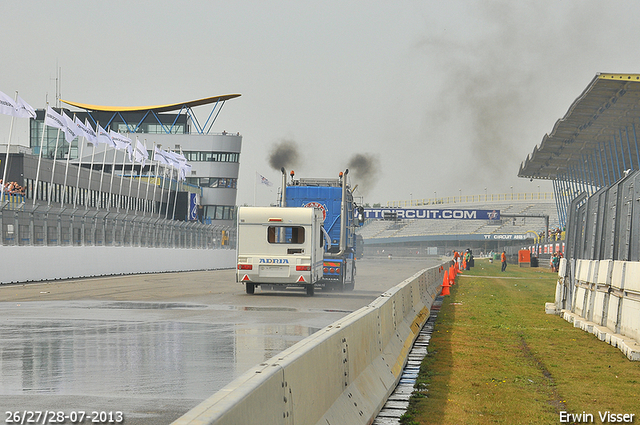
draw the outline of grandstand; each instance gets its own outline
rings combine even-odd
[[[451,250],[471,248],[486,252],[501,249],[507,245],[540,242],[545,230],[545,220],[539,217],[502,217],[498,220],[427,219],[400,219],[396,220],[368,219],[357,233],[364,238],[365,253],[394,247],[426,252],[426,248],[437,248],[438,253],[443,254]],[[548,215],[550,234],[560,233],[558,214],[554,199],[529,199],[514,196],[513,199],[501,199],[497,201],[480,201],[460,203],[438,203],[437,208],[453,208],[475,210],[497,210],[502,215],[518,215],[535,216]]]

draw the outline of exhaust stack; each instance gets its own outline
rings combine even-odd
[[[347,168],[344,173],[345,174],[341,173],[342,185],[341,212],[341,219],[340,246],[339,244],[340,251],[339,253],[340,255],[344,253],[346,249],[346,195],[347,175],[349,171]]]
[[[281,168],[282,176],[282,180],[281,199],[280,206],[282,207],[286,207],[286,178],[287,176],[286,171],[284,167]]]

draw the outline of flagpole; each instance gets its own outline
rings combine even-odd
[[[47,107],[45,110],[45,119],[43,122],[43,126],[42,134],[39,151],[38,165],[37,167],[36,178],[34,183],[33,198],[33,206],[35,207],[36,200],[38,191],[38,182],[39,178],[40,168],[42,157],[42,152],[45,134],[47,130],[47,126],[44,123],[46,120],[46,115],[48,108],[48,102],[46,103]]]
[[[157,185],[157,178],[159,165],[159,161],[156,161],[156,164],[154,178],[154,187],[152,199],[151,210],[151,215],[153,215],[155,207],[155,200]],[[154,158],[155,158],[156,150],[156,142],[154,142],[153,157]],[[147,191],[149,188],[149,186],[147,186]]]
[[[64,181],[62,192],[61,207],[64,208],[66,190],[66,186],[68,178],[68,169],[70,161],[72,143],[75,138],[69,142],[69,146],[67,156]],[[75,117],[76,116],[74,112],[74,119]],[[66,117],[67,117],[65,113],[64,115]],[[67,124],[68,128],[69,124]]]
[[[103,203],[102,195],[103,189],[103,184],[104,172],[106,161],[106,154],[108,147],[109,146],[105,146],[103,152],[102,159],[103,159],[102,163],[100,180],[99,187],[99,192],[98,196],[99,196],[98,204],[99,208],[101,205],[104,210],[105,206],[108,211],[108,207],[106,207]]]
[[[77,202],[79,190],[79,185],[81,169],[81,165],[83,153],[85,136],[83,135],[82,139],[82,143],[80,147],[80,151],[78,165],[77,179],[76,186],[76,190],[74,196],[73,208],[75,209],[76,207]],[[81,143],[80,139],[78,139],[78,143],[80,144]],[[89,183],[90,185],[90,181],[89,179]],[[85,198],[85,202],[86,204],[86,200]]]
[[[52,168],[51,175],[51,183],[48,189],[48,207],[52,206],[51,205],[51,198],[53,187],[53,183],[55,172],[56,159],[59,140],[60,129],[58,128],[55,147],[54,151]]]
[[[180,182],[179,177],[179,175],[177,176],[176,183],[176,188],[174,196],[174,202],[172,214],[172,220],[175,220],[175,215],[177,199],[178,190],[178,186]],[[178,169],[178,173],[179,174],[179,171]]]
[[[256,177],[254,181],[254,190],[253,205],[255,208],[256,204],[256,198],[257,184],[257,180],[259,175],[256,171]]]
[[[125,169],[124,171],[125,166],[127,153],[123,151],[123,153],[122,172],[120,178],[120,182],[119,193],[117,211],[118,212],[120,211],[120,207],[122,204],[122,188],[124,177]]]
[[[140,187],[142,175],[144,167],[144,163],[141,166],[138,183],[137,194],[137,202],[139,206],[140,203]],[[143,217],[145,216],[146,205],[148,193],[149,182],[147,179],[147,184],[145,193],[145,197],[144,201],[142,205],[142,209]],[[145,138],[144,142],[145,152],[146,150],[146,140]],[[149,170],[152,168],[150,164]],[[138,211],[140,209],[138,206]]]
[[[114,154],[111,171],[111,176],[110,181],[109,192],[108,197],[109,195],[109,201],[107,204],[107,209],[108,211],[111,204],[112,194],[113,178],[115,173],[115,169],[116,155],[117,150],[114,146]]]
[[[162,180],[161,195],[159,209],[158,213],[159,213],[160,218],[162,214],[161,210],[161,207],[163,196],[165,185],[166,177],[165,179],[166,169],[167,168],[165,165],[163,172]],[[170,190],[169,188],[169,192],[170,194]],[[168,204],[168,199],[167,202]]]
[[[168,211],[170,196],[171,187],[173,174],[174,166],[172,162],[171,167],[169,184],[168,193],[167,203],[165,211],[165,219],[168,219]],[[177,191],[177,187],[176,185],[176,189]]]
[[[7,147],[5,161],[1,188],[0,191],[0,205],[4,200],[4,190],[6,183],[6,176],[9,163],[9,153],[11,140],[14,121],[15,116],[11,114],[11,120],[9,134],[9,138],[7,142]],[[15,101],[17,104],[18,93],[16,90],[15,95]]]
[[[128,192],[128,196],[126,204],[126,213],[128,214],[131,201],[131,200],[132,178],[134,170],[135,165],[133,159],[134,158],[129,158],[131,163],[132,167],[129,178],[128,177],[129,183]]]
[[[175,214],[177,201],[178,187],[179,182],[180,184],[181,178],[181,168],[178,168],[176,182],[176,189],[174,199],[174,203],[172,215],[172,220],[175,220]],[[182,155],[182,150],[180,147],[180,155]]]
[[[158,213],[160,217],[162,216],[161,207],[164,191],[166,179],[165,176],[167,169],[166,164],[163,168],[161,192],[161,196],[159,202],[159,204]]]
[[[90,199],[92,199],[91,194],[91,182],[93,167],[94,163],[95,149],[97,143],[97,136],[96,139],[95,143],[92,143],[92,154],[88,180],[88,195]],[[102,176],[101,174],[100,185],[98,193],[101,193]],[[98,134],[99,130],[99,122],[98,120],[96,130],[96,134]],[[89,202],[85,202],[87,210],[89,206]],[[96,206],[96,210],[100,207]]]

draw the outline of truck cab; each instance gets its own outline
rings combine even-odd
[[[351,291],[355,288],[356,266],[356,240],[355,229],[359,224],[355,217],[356,205],[352,194],[352,190],[347,183],[348,170],[340,173],[338,179],[326,178],[294,178],[295,172],[291,172],[291,182],[282,185],[287,207],[304,207],[319,208],[322,212],[327,242],[324,251],[323,277],[316,285],[326,290],[345,291]]]

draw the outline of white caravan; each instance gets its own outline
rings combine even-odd
[[[237,266],[236,281],[245,284],[246,293],[253,294],[256,286],[263,285],[279,285],[305,287],[308,296],[314,295],[314,285],[323,275],[323,250],[324,241],[322,225],[323,215],[321,209],[304,207],[239,207],[237,217],[238,221],[237,242]]]

